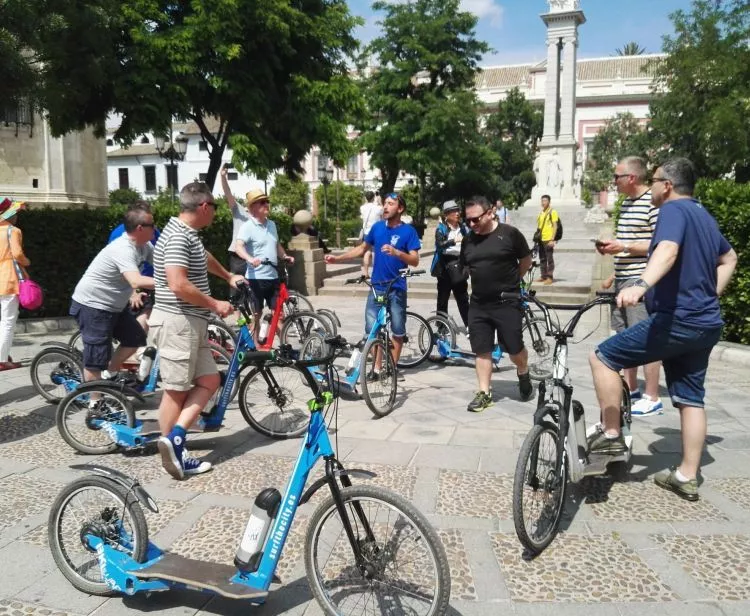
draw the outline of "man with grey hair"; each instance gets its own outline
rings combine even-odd
[[[163,230],[154,252],[155,305],[149,323],[150,327],[149,338],[160,352],[160,372],[164,391],[159,408],[160,438],[158,444],[165,470],[176,479],[209,471],[212,464],[188,456],[185,447],[186,433],[220,385],[220,378],[208,343],[207,326],[212,312],[224,317],[233,312],[230,303],[212,298],[207,278],[209,272],[225,280],[233,287],[245,280],[242,276],[230,274],[205,248],[197,232],[213,222],[216,208],[212,193],[206,184],[193,181],[180,191],[180,214],[171,218]]]
[[[658,209],[651,204],[651,191],[647,183],[647,170],[645,160],[632,156],[625,158],[616,165],[613,178],[619,193],[626,196],[622,204],[616,232],[616,239],[598,242],[595,247],[599,253],[614,255],[614,275],[604,285],[607,289],[614,281],[615,293],[636,283],[646,267],[651,239],[657,223]],[[624,369],[624,375],[633,402],[632,413],[637,416],[663,414],[663,405],[659,397],[659,379],[661,362],[654,362],[644,366],[645,392],[641,395],[637,379],[637,368]],[[644,304],[640,303],[634,306],[613,307],[611,321],[612,327],[617,333],[649,317]]]
[[[676,158],[665,163],[656,171],[652,180],[652,203],[660,210],[657,224],[650,246],[647,266],[634,284],[621,290],[617,297],[617,307],[635,306],[645,295],[649,318],[602,342],[589,357],[603,420],[601,428],[590,440],[590,450],[597,453],[619,455],[627,449],[620,431],[621,387],[618,371],[658,361],[663,362],[667,385],[673,406],[680,410],[682,437],[682,460],[680,466],[659,472],[654,478],[656,484],[690,501],[698,500],[697,475],[707,430],[704,402],[704,382],[711,350],[719,340],[723,323],[718,299],[730,281],[738,256],[721,233],[715,220],[693,196],[695,174],[692,164],[685,158]]]

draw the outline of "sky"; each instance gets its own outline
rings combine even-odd
[[[646,49],[646,53],[661,53],[663,35],[672,33],[672,24],[668,15],[678,9],[689,9],[692,3],[688,0],[579,0],[587,22],[579,27],[578,58],[592,58],[612,56],[617,48],[633,40]],[[486,55],[480,65],[485,66],[532,63],[545,60],[545,26],[539,15],[549,10],[546,0],[461,0],[462,9],[474,13],[479,19],[476,29],[477,38],[489,44],[493,51]],[[358,38],[366,43],[379,35],[378,15],[371,10],[372,0],[348,0],[351,12],[365,19],[365,25],[357,30]]]

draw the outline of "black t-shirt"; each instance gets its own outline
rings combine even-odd
[[[510,225],[499,223],[495,230],[483,236],[472,232],[462,241],[461,256],[463,264],[468,267],[471,276],[472,292],[471,299],[476,302],[486,303],[500,300],[500,292],[505,291],[520,291],[519,261],[530,255],[531,251],[525,238],[518,229]]]

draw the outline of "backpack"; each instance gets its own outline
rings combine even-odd
[[[563,226],[558,212],[558,219],[555,237],[554,238],[555,241],[558,241],[562,239],[563,235]]]

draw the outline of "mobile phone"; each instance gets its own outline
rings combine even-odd
[[[226,169],[233,169],[234,167],[234,165],[230,162],[226,162],[228,163],[224,163],[223,168]]]

